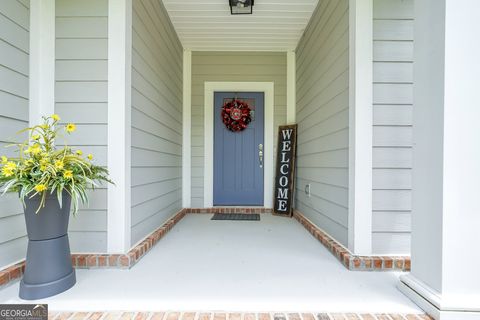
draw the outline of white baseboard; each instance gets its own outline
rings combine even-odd
[[[442,298],[440,294],[424,283],[418,280],[410,274],[408,274],[400,277],[400,281],[398,285],[398,289],[434,319],[439,320],[480,320],[480,313],[479,306],[457,306],[459,307],[449,306],[447,309],[442,302]]]

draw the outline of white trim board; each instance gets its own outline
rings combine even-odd
[[[49,116],[55,112],[55,0],[45,0],[41,1],[32,1],[30,8],[30,34],[29,43],[30,47],[29,62],[30,67],[29,86],[29,125],[31,126],[42,123],[42,116]]]
[[[132,52],[132,0],[109,0],[108,29],[108,151],[108,166],[110,177],[115,184],[108,184],[107,252],[111,254],[116,253],[127,253],[131,247],[131,74]]]
[[[295,51],[287,51],[287,111],[286,124],[296,124],[296,55]]]
[[[182,203],[184,208],[191,207],[191,103],[192,59],[192,52],[189,50],[184,50],[183,55],[183,116],[182,157]]]
[[[274,82],[205,82],[204,101],[204,125],[205,130],[204,137],[204,208],[213,207],[213,163],[214,156],[213,152],[214,130],[214,93],[217,92],[264,92],[265,119],[264,136],[264,197],[264,207],[273,208],[274,158],[274,97]]]
[[[358,1],[350,0],[349,5],[349,46],[350,50],[349,65],[349,169],[349,190],[348,225],[348,250],[357,255],[371,255],[372,251],[372,170],[373,102],[373,59],[372,55],[373,39],[373,0]]]

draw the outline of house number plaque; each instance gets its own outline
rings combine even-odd
[[[292,208],[294,189],[294,179],[295,167],[296,147],[297,125],[287,125],[279,127],[277,152],[276,171],[274,198],[274,214],[291,217],[292,215]]]

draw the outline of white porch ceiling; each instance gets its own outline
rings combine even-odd
[[[162,0],[165,6],[184,48],[196,51],[283,51],[295,49],[298,42],[319,0],[255,0],[252,15],[230,15],[229,0]]]

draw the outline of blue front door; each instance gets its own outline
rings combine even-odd
[[[262,206],[264,202],[264,179],[263,160],[258,151],[263,151],[264,139],[264,94],[256,92],[241,93],[225,92],[215,92],[214,99],[214,184],[213,204],[217,206],[223,205],[230,206]],[[222,120],[221,113],[223,104],[231,101],[234,97],[247,103],[252,110],[252,121],[244,131],[234,132],[228,130]]]

